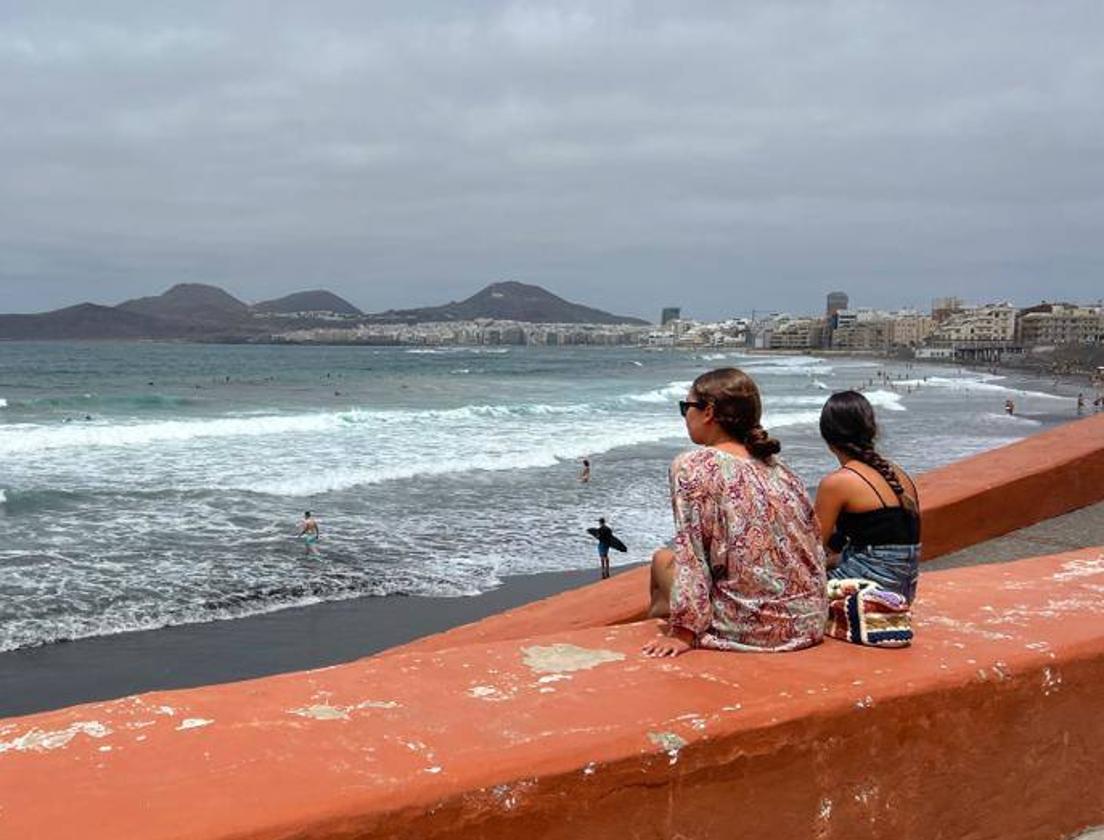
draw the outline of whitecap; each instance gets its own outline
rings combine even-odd
[[[1030,397],[1071,402],[1071,397],[1044,392],[1015,388],[999,384],[995,381],[1005,377],[989,375],[956,377],[930,376],[926,379],[899,380],[894,383],[898,387],[907,387],[936,388],[955,391],[980,392],[1018,396],[1024,398]]]
[[[1040,426],[1043,424],[1038,420],[1020,415],[1011,415],[1004,413],[991,412],[980,415],[991,423],[1005,423],[1011,425],[1021,425]]]
[[[900,393],[878,389],[873,391],[867,391],[864,395],[871,404],[876,407],[892,411],[904,411],[908,409],[902,404],[902,396]]]
[[[640,393],[626,395],[621,399],[635,402],[657,404],[667,404],[681,399],[686,396],[693,382],[688,380],[671,382],[664,386],[656,389]]]

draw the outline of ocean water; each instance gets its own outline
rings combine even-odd
[[[676,406],[695,374],[732,364],[751,372],[764,392],[766,426],[783,442],[783,455],[812,486],[834,463],[815,430],[821,404],[832,390],[867,384],[884,430],[883,450],[911,470],[922,470],[1021,438],[1074,412],[1072,400],[1017,381],[950,368],[849,359],[602,348],[404,348],[0,343],[0,651],[61,640],[237,617],[328,600],[385,595],[471,595],[494,587],[505,575],[596,566],[594,543],[583,530],[604,515],[631,550],[614,562],[640,562],[671,534],[666,465],[688,442]],[[293,534],[304,509],[313,510],[323,533],[318,557],[305,557]],[[576,480],[584,456],[594,465],[590,484]],[[881,368],[902,380],[893,388],[876,384]],[[1003,402],[1015,398],[1020,416],[1005,416]]]

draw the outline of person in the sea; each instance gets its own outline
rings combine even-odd
[[[598,519],[599,526],[596,530],[595,536],[598,542],[598,552],[601,568],[601,575],[602,579],[608,579],[610,576],[610,568],[609,553],[613,538],[613,533],[603,517]]]
[[[591,467],[588,459],[584,459],[582,462],[582,469],[578,480],[583,483],[589,483],[591,475]]]
[[[838,562],[829,561],[828,578],[860,578],[873,581],[880,587],[903,595],[911,604],[916,594],[921,547],[920,514],[916,486],[906,471],[877,452],[875,445],[878,430],[874,410],[867,398],[853,391],[843,391],[830,397],[821,411],[820,433],[841,466],[819,482],[815,507],[826,546],[833,556],[838,552]]]
[[[316,544],[320,537],[318,525],[310,510],[304,512],[304,517],[299,526],[297,537],[303,540],[305,556],[317,553]]]
[[[680,407],[690,439],[701,447],[678,455],[670,467],[670,488],[676,531],[672,545],[654,552],[651,569],[651,616],[667,619],[665,632],[643,646],[644,654],[657,657],[676,656],[692,648],[746,651],[791,651],[815,645],[823,640],[827,612],[825,559],[815,515],[804,483],[776,456],[782,446],[761,426],[761,400],[755,381],[737,368],[723,368],[698,376]]]

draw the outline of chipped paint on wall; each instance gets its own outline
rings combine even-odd
[[[76,736],[81,734],[97,739],[105,737],[113,731],[98,721],[77,721],[64,729],[49,731],[32,729],[23,735],[12,740],[0,743],[0,754],[9,751],[28,751],[41,752],[66,747]]]
[[[617,651],[585,648],[570,644],[559,643],[547,646],[531,646],[522,649],[524,662],[534,673],[558,673],[587,670],[608,662],[621,661],[626,658],[625,654]]]

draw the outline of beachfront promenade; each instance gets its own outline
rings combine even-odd
[[[635,571],[346,665],[200,689],[160,692],[0,721],[0,838],[688,837],[701,838],[1062,838],[1104,823],[1104,723],[1098,713],[1104,668],[1104,538],[1097,529],[1104,492],[1104,417],[1098,415],[940,469],[921,477],[926,557],[969,562],[969,547],[1027,528],[976,549],[981,560],[998,551],[1047,555],[993,565],[959,565],[923,574],[914,617],[916,644],[905,650],[872,650],[831,641],[810,650],[787,655],[692,652],[674,660],[650,660],[638,654],[655,623],[642,620],[646,572]],[[1046,543],[1046,522],[1071,513],[1081,537],[1056,545]]]

